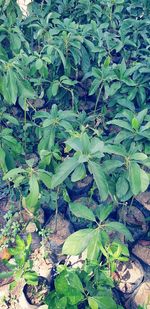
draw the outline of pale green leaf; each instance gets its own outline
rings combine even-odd
[[[134,195],[136,195],[140,193],[141,189],[141,179],[140,166],[135,162],[130,162],[129,167],[129,180],[131,188],[132,191]]]
[[[97,186],[100,194],[101,200],[103,200],[103,201],[107,199],[108,195],[108,185],[105,174],[104,173],[100,165],[92,161],[89,161],[88,165],[89,167],[90,172],[92,173]]]
[[[92,210],[89,208],[80,203],[76,202],[72,202],[74,203],[70,203],[69,206],[70,209],[73,214],[77,217],[83,218],[91,221],[95,221],[95,217]]]
[[[70,235],[65,242],[63,246],[62,253],[68,255],[73,255],[75,256],[80,254],[87,248],[89,243],[93,237],[95,231],[92,229],[82,229]]]
[[[64,181],[73,171],[77,167],[79,163],[77,158],[76,157],[73,157],[65,159],[65,161],[61,164],[59,166],[57,170],[55,175],[52,176],[52,180],[51,187],[53,189],[57,186],[64,182]]]

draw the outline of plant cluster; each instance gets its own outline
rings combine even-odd
[[[115,231],[124,235],[127,240],[132,241],[132,235],[121,222],[113,221],[109,216],[116,209],[118,204],[130,203],[136,195],[147,190],[150,182],[150,115],[149,111],[150,91],[149,39],[150,23],[150,4],[148,0],[107,0],[57,0],[33,1],[28,6],[28,16],[24,16],[15,0],[11,1],[0,0],[0,167],[3,173],[3,180],[8,183],[10,194],[20,201],[23,208],[35,216],[44,200],[51,201],[58,214],[58,200],[60,195],[68,202],[71,213],[77,217],[88,220],[87,228],[77,231],[68,238],[63,247],[63,254],[78,255],[86,252],[83,268],[75,270],[67,266],[58,267],[58,275],[55,280],[54,289],[47,297],[46,302],[50,308],[87,308],[121,308],[112,298],[111,289],[115,286],[111,277],[116,268],[116,261],[125,261],[129,256],[128,248],[116,238],[112,241],[109,231]],[[98,190],[99,205],[95,211],[85,205],[73,202],[68,193],[70,187],[85,179],[89,174],[92,179],[91,196]],[[25,243],[17,237],[17,242],[25,250]],[[16,262],[22,267],[24,263],[17,258]],[[17,248],[10,251],[15,255]],[[23,275],[19,268],[19,274]]]

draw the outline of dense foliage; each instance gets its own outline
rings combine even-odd
[[[34,1],[28,6],[29,14],[24,16],[15,1],[0,1],[0,164],[3,174],[3,179],[9,183],[9,192],[12,199],[20,201],[20,205],[34,214],[39,210],[44,200],[49,200],[50,207],[58,212],[57,201],[60,196],[65,199],[71,212],[77,217],[88,221],[86,228],[75,232],[66,241],[63,247],[63,254],[77,255],[86,250],[87,254],[83,269],[76,271],[65,266],[59,267],[54,289],[45,300],[50,308],[78,308],[82,304],[83,308],[122,308],[112,299],[111,290],[114,284],[110,276],[114,270],[117,260],[124,261],[130,256],[127,247],[118,240],[112,241],[108,234],[111,229],[125,235],[126,239],[132,241],[132,236],[125,226],[120,222],[109,220],[109,216],[116,208],[118,204],[130,203],[134,196],[147,190],[150,180],[150,116],[149,112],[150,92],[150,41],[149,37],[150,27],[150,4],[148,0],[56,0]],[[88,194],[92,198],[96,193],[99,206],[95,211],[84,205],[72,202],[69,192],[81,180],[86,179],[87,175],[91,175],[92,181]]]

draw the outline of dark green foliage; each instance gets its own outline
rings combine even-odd
[[[48,201],[54,201],[56,214],[58,210],[57,199],[61,193],[67,202],[73,215],[89,221],[90,228],[78,231],[70,236],[66,241],[63,248],[65,254],[81,254],[86,248],[87,252],[87,259],[82,270],[76,272],[69,268],[62,269],[55,281],[55,290],[51,292],[46,301],[50,308],[76,308],[83,303],[84,308],[111,308],[119,308],[113,301],[110,290],[113,285],[110,277],[105,275],[105,271],[113,272],[116,260],[125,261],[128,256],[128,249],[116,240],[112,242],[108,235],[113,230],[123,234],[127,240],[133,241],[130,233],[121,222],[106,220],[118,203],[125,203],[138,194],[147,190],[150,182],[150,115],[149,111],[150,97],[150,54],[149,50],[150,42],[149,36],[150,30],[150,4],[148,0],[68,0],[57,0],[33,1],[28,6],[29,15],[24,17],[15,0],[9,1],[0,0],[0,167],[3,173],[3,179],[9,183],[9,190],[20,199],[22,207],[35,214],[44,199]],[[92,188],[88,193],[91,197],[97,188],[101,207],[95,211],[79,203],[72,203],[67,192],[68,188],[77,184],[80,180],[85,180],[88,174],[92,179]],[[107,198],[113,203],[108,207]],[[102,262],[102,270],[97,266]],[[110,295],[106,300],[105,293]]]

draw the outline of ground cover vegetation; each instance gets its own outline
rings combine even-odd
[[[28,5],[28,15],[24,17],[16,1],[0,1],[0,142],[1,194],[0,201],[8,198],[10,206],[5,215],[6,222],[1,231],[0,242],[3,249],[7,250],[7,255],[2,260],[9,270],[0,273],[0,279],[12,277],[11,290],[23,279],[29,285],[38,285],[38,274],[32,268],[30,257],[32,238],[27,232],[25,239],[21,236],[27,224],[23,219],[14,223],[15,212],[25,211],[32,219],[40,236],[47,238],[46,222],[55,214],[55,230],[48,233],[55,233],[58,227],[57,217],[60,214],[74,224],[74,230],[62,245],[63,262],[55,263],[56,271],[47,294],[43,301],[50,308],[65,308],[120,309],[125,307],[113,293],[117,283],[114,277],[118,263],[128,261],[132,245],[136,240],[127,225],[126,219],[117,216],[118,210],[132,208],[136,196],[149,190],[150,179],[150,115],[149,111],[150,95],[150,4],[148,0],[57,0],[34,1]],[[66,256],[79,256],[83,266],[75,268],[64,263]],[[44,208],[44,223],[39,222],[39,212]],[[11,263],[12,257],[15,262]]]

